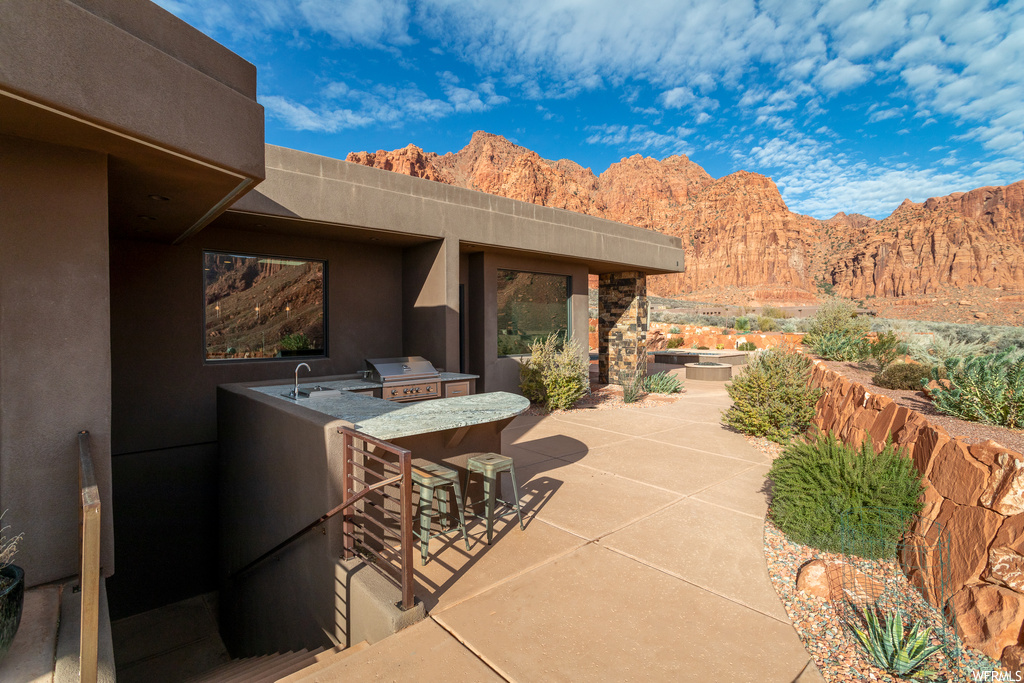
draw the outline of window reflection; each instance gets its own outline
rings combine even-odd
[[[568,337],[571,280],[569,276],[498,269],[497,278],[498,356],[530,353],[531,342],[555,334]]]
[[[207,361],[325,355],[325,283],[326,263],[322,261],[233,254],[220,252],[204,252],[205,338]]]

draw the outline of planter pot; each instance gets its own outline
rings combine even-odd
[[[19,567],[12,565],[0,571],[0,576],[14,580],[7,588],[0,592],[0,661],[5,657],[13,641],[19,626],[22,613],[24,596],[24,571]]]

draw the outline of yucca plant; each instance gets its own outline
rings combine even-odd
[[[936,674],[934,670],[923,668],[927,659],[941,647],[937,644],[929,644],[931,628],[927,627],[922,630],[920,622],[914,624],[908,623],[906,630],[899,611],[885,615],[883,624],[879,617],[877,608],[872,608],[865,611],[864,619],[866,628],[862,628],[855,622],[847,622],[857,639],[879,667],[891,674],[904,678],[926,680],[934,678]]]
[[[984,353],[988,347],[985,343],[955,340],[939,334],[934,334],[930,340],[922,341],[917,341],[911,344],[908,351],[912,358],[919,363],[927,365],[938,365],[943,363],[949,358],[970,356]]]
[[[667,394],[678,393],[682,388],[682,383],[676,376],[667,374],[665,371],[647,376],[643,381],[643,387],[648,393],[663,394]]]
[[[944,366],[949,384],[948,388],[941,386],[929,390],[935,407],[942,412],[960,419],[1018,429],[1024,427],[1024,355],[1008,351],[997,354],[947,359]],[[932,373],[935,380],[940,379],[939,369],[935,368]]]

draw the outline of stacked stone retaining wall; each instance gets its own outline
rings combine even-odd
[[[933,604],[956,617],[957,630],[968,645],[1008,664],[1020,662],[1024,605],[1024,456],[991,441],[970,445],[927,420],[924,416],[881,395],[874,394],[816,361],[809,383],[824,390],[817,404],[815,426],[858,448],[869,435],[876,451],[882,449],[888,436],[913,459],[925,486],[918,546],[907,545],[900,560],[909,578]],[[948,542],[950,564],[940,575],[937,550],[932,523],[937,521]],[[944,583],[946,602],[942,605],[939,589]]]

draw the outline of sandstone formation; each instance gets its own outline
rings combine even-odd
[[[1005,649],[1018,644],[1018,639],[1024,619],[1024,597],[1013,591],[993,585],[981,584],[966,588],[951,599],[947,611],[956,614],[956,629],[960,638],[993,659],[998,659]]]
[[[1024,322],[1024,180],[1004,187],[986,187],[916,203],[906,201],[882,222],[859,214],[840,213],[824,221],[790,212],[772,179],[745,170],[717,179],[682,154],[658,160],[637,155],[620,160],[599,175],[569,160],[549,160],[502,137],[478,131],[461,151],[438,156],[411,145],[401,150],[351,153],[348,161],[548,206],[590,214],[681,237],[687,257],[687,273],[648,278],[649,293],[736,304],[810,302],[827,290],[861,300],[885,316],[973,322],[997,317],[1010,325]]]
[[[825,599],[830,597],[829,579],[826,564],[823,560],[815,559],[803,565],[798,572],[796,584],[798,590],[814,597]]]

